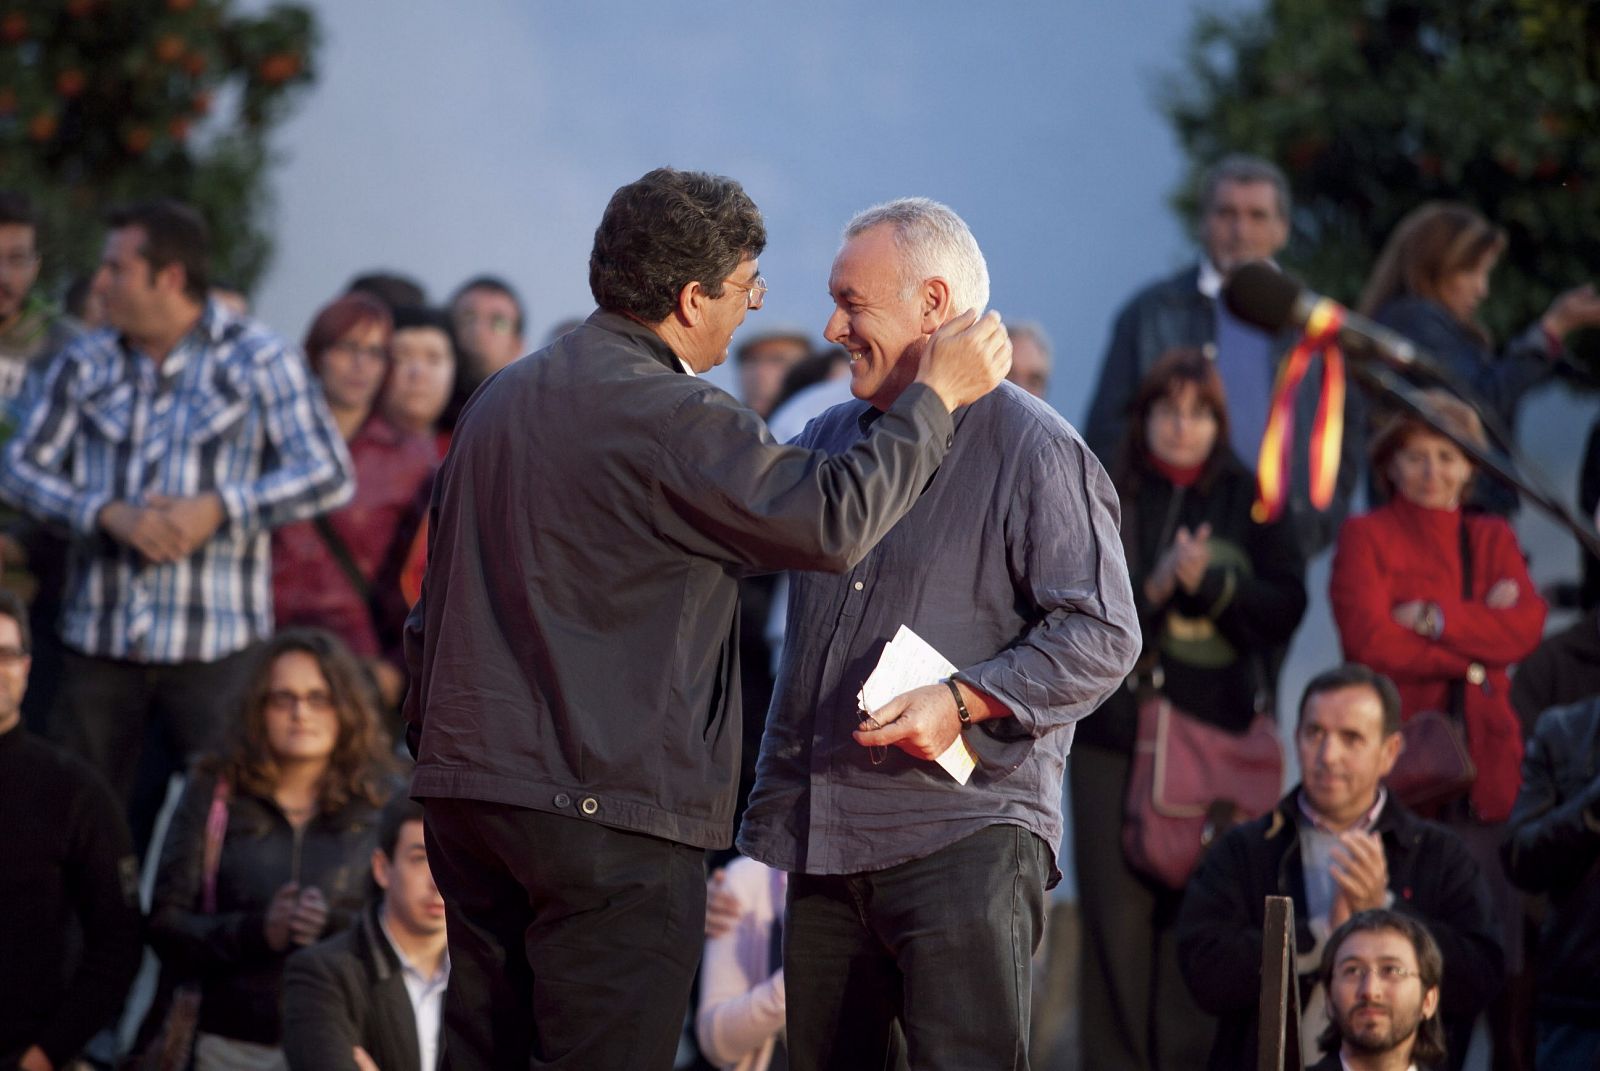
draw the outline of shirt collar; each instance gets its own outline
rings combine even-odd
[[[1197,280],[1197,289],[1205,297],[1212,300],[1216,300],[1220,293],[1224,282],[1222,274],[1210,260],[1208,255],[1202,255],[1200,259]]]
[[[1369,832],[1375,827],[1381,815],[1387,799],[1387,789],[1380,785],[1374,803],[1368,811],[1350,827],[1350,831]],[[1301,816],[1317,831],[1332,834],[1336,833],[1310,807],[1303,787],[1297,794],[1297,800]]]

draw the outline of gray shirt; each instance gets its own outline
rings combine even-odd
[[[994,823],[1018,824],[1059,848],[1061,782],[1074,722],[1091,712],[1125,679],[1139,653],[1140,635],[1118,529],[1119,506],[1111,481],[1076,432],[1053,410],[1007,382],[955,416],[955,443],[914,507],[864,559],[844,575],[794,572],[784,654],[739,846],[746,855],[787,871],[824,874],[868,872],[923,857]],[[958,666],[960,679],[1004,703],[1015,716],[981,723],[966,733],[981,762],[966,786],[960,785],[940,768],[891,746],[881,766],[850,735],[860,722],[856,694],[900,624],[906,624]],[[856,400],[833,408],[810,424],[797,443],[834,452],[850,448],[881,414]]]

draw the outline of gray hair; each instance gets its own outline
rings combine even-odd
[[[948,206],[927,198],[916,197],[899,199],[872,207],[857,214],[846,227],[843,239],[847,241],[874,227],[885,224],[892,226],[896,246],[902,256],[905,288],[908,292],[924,279],[943,278],[950,286],[953,311],[961,312],[970,308],[980,313],[987,309],[990,285],[986,261],[975,239],[964,221]]]
[[[1288,180],[1280,168],[1264,158],[1249,154],[1235,153],[1222,157],[1202,174],[1199,190],[1199,206],[1202,213],[1209,211],[1218,187],[1224,182],[1243,183],[1270,183],[1275,189],[1280,216],[1286,221],[1290,218],[1291,198]]]

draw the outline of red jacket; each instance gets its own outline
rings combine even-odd
[[[1476,816],[1487,822],[1508,818],[1519,788],[1522,745],[1519,721],[1510,703],[1509,667],[1530,653],[1540,641],[1548,607],[1533,588],[1515,533],[1501,517],[1467,514],[1473,570],[1471,599],[1462,597],[1459,531],[1462,512],[1429,509],[1398,499],[1344,524],[1337,544],[1330,583],[1331,604],[1346,658],[1384,673],[1396,681],[1404,715],[1447,708],[1450,681],[1465,678],[1472,663],[1479,663],[1487,673],[1481,686],[1466,685],[1464,717],[1470,751],[1479,773],[1470,796]],[[1443,629],[1438,639],[1427,639],[1392,619],[1393,607],[1412,600],[1432,601],[1442,609]],[[1483,601],[1491,587],[1504,578],[1517,583],[1519,601],[1510,609],[1491,609]]]
[[[356,474],[356,491],[350,503],[328,516],[368,584],[393,583],[377,575],[389,561],[395,535],[414,503],[419,486],[427,480],[436,462],[434,443],[425,437],[405,434],[375,415],[367,420],[348,443]],[[375,599],[380,606],[395,606],[383,630],[389,634],[391,650],[386,651],[367,605],[324,541],[312,521],[300,521],[274,530],[272,542],[273,591],[276,626],[317,626],[337,634],[358,657],[398,656],[396,643],[406,607],[395,597]]]

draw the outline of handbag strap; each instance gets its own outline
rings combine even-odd
[[[201,885],[202,909],[205,914],[213,915],[217,912],[216,893],[217,878],[223,842],[226,833],[231,786],[226,777],[219,776],[216,783],[206,821]]]
[[[340,568],[365,604],[371,604],[371,587],[367,578],[363,575],[348,546],[336,530],[327,514],[320,514],[313,519],[313,524],[320,537]]]
[[[1473,564],[1469,529],[1466,512],[1462,510],[1459,517],[1458,544],[1462,583],[1461,595],[1464,602],[1471,600],[1473,591]],[[1466,681],[1457,674],[1449,683],[1447,704],[1449,714],[1454,718],[1464,720]]]

